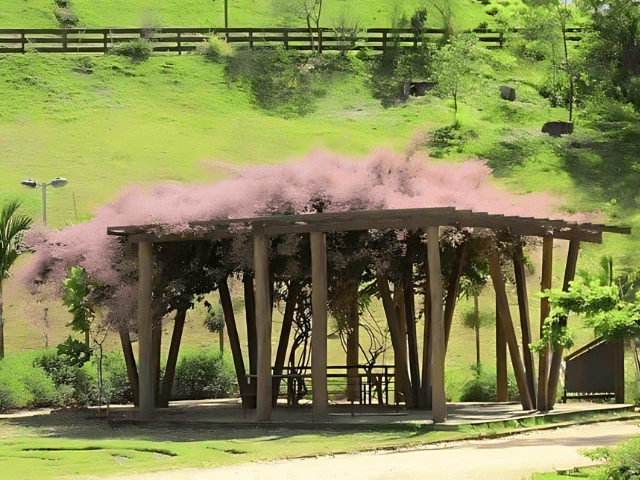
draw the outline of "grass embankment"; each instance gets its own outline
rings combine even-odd
[[[165,0],[109,0],[98,3],[89,0],[75,0],[71,6],[79,19],[77,27],[139,27],[143,26],[190,27],[224,27],[224,4],[223,0],[214,2]],[[394,2],[383,0],[350,0],[348,7],[351,16],[357,16],[362,26],[379,27],[390,27],[394,16],[404,13],[410,17],[415,8],[427,6],[429,11],[428,24],[436,28],[441,27],[442,17],[437,9],[421,0],[409,0]],[[54,15],[55,4],[53,0],[30,0],[29,3],[0,0],[0,28],[58,28],[58,23]],[[270,0],[234,0],[229,2],[229,27],[272,27],[284,19],[274,16]],[[453,0],[448,2],[456,18],[456,25],[462,29],[475,28],[479,23],[492,21],[492,17],[485,13],[486,7],[479,2],[468,0]],[[325,1],[320,24],[330,27],[345,8],[345,2]],[[304,20],[290,18],[286,26],[306,26]]]
[[[496,183],[516,193],[545,192],[560,199],[566,211],[599,210],[613,220],[634,225],[640,224],[633,185],[639,180],[633,152],[640,144],[640,131],[632,113],[605,131],[599,129],[594,112],[579,112],[575,135],[555,140],[539,132],[545,120],[569,118],[566,110],[553,108],[536,91],[547,75],[543,65],[520,61],[506,51],[486,52],[481,73],[471,90],[462,96],[457,126],[452,128],[452,101],[430,96],[383,109],[372,85],[375,79],[367,63],[350,56],[347,69],[333,69],[316,75],[311,113],[283,118],[257,105],[246,83],[229,81],[222,65],[209,63],[197,55],[157,56],[138,64],[114,56],[81,57],[31,54],[0,59],[0,165],[4,173],[0,179],[0,200],[19,197],[27,213],[40,217],[40,195],[18,185],[26,177],[41,181],[63,175],[71,181],[66,188],[49,191],[48,220],[55,228],[89,219],[94,209],[112,199],[126,186],[160,181],[203,182],[227,178],[237,166],[287,161],[301,157],[312,148],[324,148],[360,159],[375,147],[390,147],[400,153],[414,143],[416,132],[432,132],[432,142],[417,144],[418,150],[430,149],[432,156],[458,161],[478,156],[487,158],[496,172]],[[56,301],[35,302],[15,280],[5,283],[6,344],[8,352],[54,345],[68,336],[69,313]],[[455,400],[475,358],[473,333],[455,322],[453,332],[453,347],[447,361],[450,397]],[[604,246],[586,245],[581,254],[581,267],[594,266],[602,253],[615,253],[615,265],[637,266],[638,232],[629,237],[606,235]],[[214,344],[214,337],[202,328],[203,308],[190,311],[184,343],[201,346]],[[494,329],[490,326],[482,330],[482,360],[488,365],[495,362]],[[518,98],[514,103],[502,101],[496,91],[501,83],[516,85]],[[529,278],[529,292],[537,292],[539,281],[539,251],[530,251],[537,272]],[[330,362],[343,363],[343,355],[338,339],[330,339]],[[493,298],[488,293],[481,300],[481,309],[493,312]],[[532,330],[537,333],[538,303],[532,300]],[[564,265],[556,261],[554,277],[559,285]],[[580,332],[577,346],[592,338],[589,331]],[[557,242],[556,258],[564,257],[564,242]],[[170,332],[166,328],[164,346],[168,347]],[[109,348],[119,347],[114,336]],[[45,326],[43,308],[49,308]]]
[[[411,448],[429,444],[466,439],[493,437],[539,426],[543,428],[559,420],[536,418],[474,426],[462,426],[454,431],[435,431],[430,426],[382,428],[352,433],[298,431],[291,429],[182,429],[178,430],[154,427],[113,427],[86,416],[84,412],[0,420],[0,466],[6,477],[26,479],[67,477],[74,475],[104,476],[112,474],[128,474],[194,467],[210,467],[279,459],[387,449]],[[587,414],[574,418],[577,423],[610,419],[610,416]]]

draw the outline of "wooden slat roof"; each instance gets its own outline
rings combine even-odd
[[[447,226],[487,228],[497,231],[508,231],[513,235],[548,237],[563,239],[576,239],[592,243],[602,243],[602,232],[622,234],[630,234],[630,228],[587,223],[579,223],[553,219],[497,215],[467,210],[457,210],[452,207],[358,211],[335,213],[321,213],[297,215],[275,215],[262,217],[194,222],[189,223],[189,228],[179,233],[171,233],[170,225],[157,224],[107,227],[107,234],[128,237],[131,242],[164,242],[217,239],[228,237],[258,229],[269,235],[289,233],[305,233],[313,231],[349,231],[394,228],[417,228],[431,226]]]

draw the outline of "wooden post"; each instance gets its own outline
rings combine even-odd
[[[412,404],[415,406],[420,406],[420,386],[421,382],[417,338],[415,314],[415,306],[413,286],[413,260],[415,253],[414,249],[409,249],[407,253],[407,263],[405,267],[403,283],[404,296],[403,294],[405,316],[409,353],[409,366],[411,377],[411,392],[406,392],[413,397]]]
[[[284,33],[284,45],[286,50],[288,50],[289,49],[288,30],[285,30]]]
[[[105,30],[103,33],[103,53],[106,54],[108,53],[108,31]]]
[[[328,415],[327,366],[327,276],[326,253],[326,238],[324,232],[310,232],[310,239],[312,278],[312,373],[313,408],[314,420],[321,419]]]
[[[527,378],[527,382],[534,407],[536,409],[537,397],[537,389],[535,367],[533,356],[529,346],[532,342],[528,297],[525,273],[524,258],[523,252],[521,246],[517,246],[514,252],[513,257],[514,268],[520,318],[522,336],[523,354]]]
[[[498,314],[510,353],[513,368],[521,398],[521,402],[524,410],[532,410],[533,406],[526,380],[526,375],[524,365],[519,352],[517,341],[510,313],[507,296],[499,260],[497,253],[494,252],[489,255],[489,267],[491,276],[496,294],[496,299]]]
[[[181,55],[182,51],[181,32],[178,31],[177,34],[177,43],[178,55]]]
[[[554,407],[556,399],[556,393],[559,377],[559,372],[563,357],[563,349],[561,347],[552,352],[547,391],[547,409],[550,410]],[[574,239],[570,241],[563,285],[563,291],[567,292],[569,288],[569,283],[574,280],[579,251],[580,240]],[[567,318],[560,319],[561,326],[566,327],[567,323]]]
[[[547,395],[549,368],[549,351],[548,346],[543,346],[539,354],[538,391],[537,409],[542,412],[548,411],[547,400]],[[543,242],[543,251],[541,283],[541,290],[551,289],[552,283],[553,244],[553,237],[544,237]],[[541,298],[540,323],[540,335],[542,336],[544,321],[547,317],[549,313],[549,302],[547,298]]]
[[[504,331],[500,317],[499,304],[498,298],[496,293],[496,376],[497,380],[496,389],[498,402],[504,402],[508,401],[508,389],[507,366],[507,345]]]
[[[139,358],[139,381],[140,419],[147,420],[152,419],[154,404],[154,386],[153,329],[151,308],[152,296],[153,250],[153,244],[149,242],[140,242],[138,247],[139,277],[138,316]]]
[[[182,335],[186,317],[186,309],[181,309],[176,312],[174,327],[171,341],[170,348],[162,384],[162,388],[158,402],[158,407],[168,407],[170,397],[175,377],[175,372]]]
[[[248,31],[249,40],[249,44],[250,48],[253,48],[253,28],[249,28]]]
[[[62,48],[66,50],[68,46],[68,32],[65,28],[65,30],[62,35]]]
[[[272,385],[271,362],[271,312],[268,264],[268,239],[263,230],[255,227],[254,240],[254,264],[256,288],[256,314],[258,349],[257,378],[257,421],[270,421],[272,409]]]
[[[323,53],[323,31],[322,29],[318,29],[318,53],[321,54]]]
[[[458,294],[460,280],[465,266],[466,245],[463,244],[457,247],[454,254],[454,259],[452,269],[447,284],[447,293],[444,312],[445,330],[445,346],[447,349],[449,340],[455,307]]]
[[[432,359],[431,346],[431,313],[432,305],[428,256],[428,251],[425,256],[424,267],[425,282],[424,293],[424,309],[425,321],[423,337],[423,353],[422,368],[421,391],[421,405],[428,409],[432,409],[431,392],[431,363]]]
[[[614,372],[615,378],[615,402],[619,404],[624,403],[625,391],[624,366],[624,343],[625,342],[621,341],[615,344],[616,349],[615,356]]]
[[[377,273],[377,282],[386,316],[394,350],[396,383],[395,385],[396,391],[401,390],[404,396],[406,407],[412,407],[410,392],[410,383],[407,364],[406,345],[406,337],[400,326],[400,323],[390,291],[387,277],[380,273]]]
[[[25,33],[23,31],[21,34],[21,53],[24,54],[25,52],[25,46],[26,42],[27,42]]]
[[[387,31],[384,31],[382,37],[382,50],[385,51],[386,51],[387,39]]]
[[[427,234],[427,253],[429,268],[429,282],[432,301],[431,306],[431,360],[432,405],[433,423],[443,423],[447,416],[444,372],[445,366],[445,330],[442,301],[437,300],[442,298],[442,288],[441,267],[439,243],[439,226],[430,226],[426,228]]]

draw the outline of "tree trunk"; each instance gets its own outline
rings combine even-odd
[[[128,378],[133,392],[133,401],[135,406],[139,406],[139,383],[137,366],[130,339],[128,327],[119,329],[119,333],[123,350],[123,351]]]
[[[232,353],[239,388],[242,400],[242,404],[244,408],[255,408],[256,402],[255,396],[249,396],[247,386],[246,373],[233,309],[227,279],[219,281],[218,288],[229,338],[230,349]],[[251,383],[255,385],[255,377]]]
[[[281,383],[281,376],[283,372],[293,321],[300,288],[298,283],[292,280],[289,284],[288,293],[280,336],[275,360],[274,369],[273,387],[272,391],[274,406],[276,405]]]
[[[164,408],[168,407],[171,393],[174,382],[178,355],[184,326],[186,317],[186,309],[177,311],[176,316],[175,316],[174,327],[166,366],[162,384],[162,388],[158,402],[158,406]]]
[[[393,298],[391,308],[393,309],[396,325],[398,329],[398,345],[394,347],[394,361],[395,365],[404,365],[408,369],[408,359],[407,336],[404,302],[404,294],[400,284],[394,284]],[[410,381],[405,384],[395,386],[403,397],[406,404],[410,395]],[[402,389],[406,387],[406,391]]]
[[[377,274],[377,280],[378,286],[386,316],[395,355],[395,372],[396,388],[403,392],[406,407],[410,408],[413,406],[411,393],[411,383],[409,377],[407,365],[406,346],[405,334],[401,331],[393,300],[392,300],[387,277],[382,274]],[[404,344],[404,354],[397,354],[403,351]]]
[[[563,357],[563,348],[559,347],[553,351],[551,360],[547,391],[547,410],[553,409],[556,399],[556,393],[559,377],[559,372]],[[567,292],[571,283],[574,280],[579,251],[580,240],[574,239],[570,241],[563,285],[563,291]],[[566,329],[567,323],[567,316],[560,319],[560,326]]]
[[[91,348],[90,339],[90,333],[89,329],[88,329],[84,331],[85,337],[85,344],[88,350],[92,349]]]

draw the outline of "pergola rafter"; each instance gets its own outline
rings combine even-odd
[[[125,237],[132,243],[139,243],[140,278],[138,319],[140,342],[140,409],[143,418],[151,418],[154,404],[151,321],[151,281],[154,243],[189,241],[209,241],[248,234],[254,238],[255,304],[257,331],[257,420],[268,421],[271,417],[273,379],[271,361],[271,313],[267,247],[269,237],[284,234],[310,234],[312,282],[312,321],[314,328],[312,339],[312,367],[314,418],[326,417],[328,404],[327,387],[327,282],[326,233],[394,229],[421,230],[427,234],[427,276],[431,301],[423,367],[423,383],[428,382],[410,401],[413,406],[426,404],[422,399],[426,395],[433,412],[434,421],[441,422],[446,418],[444,371],[446,345],[454,304],[448,306],[432,300],[442,296],[439,238],[440,227],[474,228],[489,229],[512,238],[531,236],[544,238],[543,259],[543,287],[550,287],[551,250],[553,239],[569,240],[571,245],[564,288],[575,270],[579,242],[601,243],[603,232],[630,234],[630,228],[550,219],[499,215],[445,207],[291,215],[275,215],[250,218],[192,222],[178,227],[158,224],[108,227],[108,234]],[[531,353],[526,346],[520,354],[506,295],[498,256],[495,251],[489,255],[491,275],[496,290],[498,325],[508,344],[524,408],[532,409],[537,399],[538,409],[547,409],[554,396],[547,388],[557,383],[557,372],[549,371],[549,366],[556,368],[561,352],[543,353],[540,358],[539,383],[534,385],[535,374]],[[521,247],[513,253],[524,345],[531,341]],[[378,275],[387,318],[394,318],[386,276]],[[402,333],[390,325],[393,347],[401,349]],[[498,372],[506,372],[506,353],[498,359]],[[449,282],[455,285],[459,278],[458,271]],[[402,384],[410,380],[403,374]],[[415,386],[420,389],[419,380]]]

